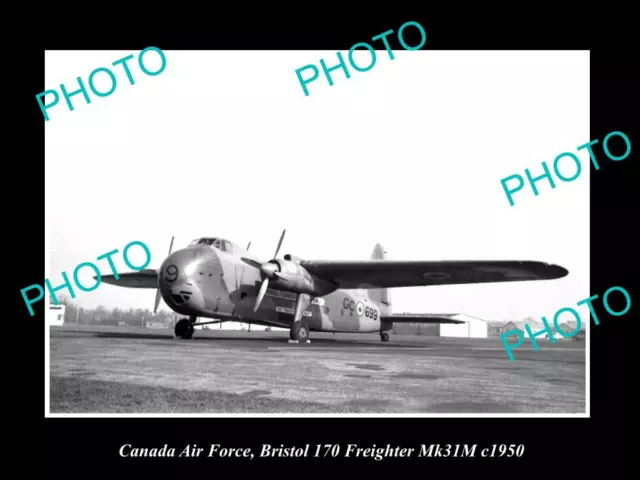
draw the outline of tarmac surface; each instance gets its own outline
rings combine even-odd
[[[585,413],[586,392],[585,343],[571,340],[539,340],[540,350],[534,351],[529,341],[512,351],[516,359],[510,362],[499,338],[477,339],[392,335],[389,342],[383,343],[377,334],[332,334],[311,332],[311,344],[288,344],[288,332],[198,330],[192,340],[176,340],[169,329],[69,325],[50,329],[50,413],[59,413],[224,413],[326,413],[400,413],[529,414],[552,413],[560,414]]]

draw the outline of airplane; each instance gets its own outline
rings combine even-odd
[[[159,268],[110,275],[102,275],[102,282],[122,287],[156,289],[154,314],[157,310],[161,298],[175,312],[186,317],[177,321],[174,327],[174,337],[180,339],[192,339],[196,326],[231,321],[289,329],[291,343],[309,342],[310,332],[359,333],[379,333],[382,341],[387,342],[394,323],[466,323],[454,318],[457,314],[394,314],[388,288],[550,280],[565,277],[570,272],[561,266],[535,261],[402,261],[388,260],[384,248],[376,243],[369,260],[355,261],[304,260],[288,254],[278,258],[286,230],[282,233],[273,258],[264,263],[249,251],[251,242],[244,248],[222,237],[204,237],[195,239],[185,248],[172,252],[174,236],[171,241],[168,254]]]

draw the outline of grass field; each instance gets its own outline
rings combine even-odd
[[[288,332],[198,331],[194,340],[173,340],[170,330],[72,326],[51,327],[50,372],[50,406],[53,413],[585,413],[585,351],[583,342],[561,341],[555,344],[541,342],[541,350],[535,353],[529,345],[514,350],[515,361],[510,363],[499,339],[464,339],[411,336],[392,336],[389,343],[381,343],[377,335],[312,334],[312,344],[287,344]]]

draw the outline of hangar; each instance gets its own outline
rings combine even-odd
[[[461,324],[440,324],[440,336],[443,337],[471,338],[489,338],[489,322],[469,315],[460,314],[452,318],[454,319],[466,322]]]
[[[486,338],[499,336],[501,328],[505,322],[488,321],[470,315],[462,314],[435,314],[431,313],[428,315],[443,316],[463,323],[452,324],[442,323],[425,323],[395,322],[393,326],[393,333],[401,335],[420,335],[440,337],[475,338]],[[395,314],[399,317],[406,315],[410,316],[416,314],[408,313]]]

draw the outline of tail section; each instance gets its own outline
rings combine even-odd
[[[369,299],[375,302],[380,303],[384,311],[391,311],[391,301],[389,292],[387,288],[377,288],[373,289],[367,289]],[[386,251],[384,249],[380,244],[376,244],[371,255],[370,260],[385,260],[387,257]]]

